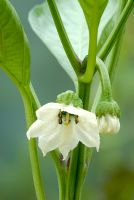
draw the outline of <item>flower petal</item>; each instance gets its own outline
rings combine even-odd
[[[63,160],[66,160],[70,151],[72,150],[78,145],[79,141],[77,138],[74,138],[70,141],[71,142],[66,145],[59,147],[59,150],[63,156]]]
[[[74,127],[75,123],[73,120],[72,120],[70,124],[67,126],[63,125],[62,130],[61,138],[60,141],[59,150],[62,154],[63,155],[63,159],[66,160],[67,157],[69,152],[76,147],[79,141],[77,137],[77,135],[75,135]]]
[[[93,125],[94,123],[95,121],[95,126],[97,121],[96,120],[96,115],[93,113],[83,109],[74,107],[75,106],[71,105],[66,106],[66,105],[60,110],[63,111],[68,112],[68,113],[79,116],[80,118],[81,116],[81,120],[86,121],[84,120],[91,122]]]
[[[86,122],[85,123],[83,122],[79,122],[76,126],[76,132],[77,136],[82,143],[88,147],[96,147],[97,151],[99,150],[100,141],[99,132],[97,124],[97,122],[95,122],[93,123],[97,125],[95,126],[94,124],[93,128],[90,123]]]
[[[47,137],[49,134],[53,133],[59,124],[58,125],[58,121],[54,120],[56,121],[50,121],[48,125],[48,123],[44,123],[44,122],[40,120],[36,120],[31,126],[28,130],[27,133],[27,135],[28,139],[38,137],[43,136]]]
[[[94,129],[95,128],[98,126],[97,119],[95,114],[87,111],[87,114],[82,116],[79,116],[78,120],[82,127],[83,126],[85,125],[86,128],[87,125]]]
[[[36,112],[36,114],[37,118],[44,121],[44,120],[48,121],[57,117],[59,113],[60,109],[61,110],[63,106],[63,104],[55,103],[50,103],[46,104],[38,109]]]
[[[70,105],[64,105],[61,110],[61,111],[65,111],[66,112],[74,115],[78,115],[79,110],[83,110],[82,109],[74,107],[71,103]]]
[[[99,130],[100,134],[114,134],[118,133],[119,129],[120,129],[120,125],[119,118],[115,116],[110,116],[112,115],[108,114],[105,116],[100,117],[102,118],[98,118],[98,122]]]
[[[114,131],[114,132],[118,133],[120,129],[120,123],[119,118],[116,117],[116,125]]]
[[[43,135],[44,131],[44,127],[47,125],[44,125],[43,121],[39,120],[36,120],[30,127],[27,132],[26,134],[27,134],[28,139],[36,137]]]
[[[108,127],[108,125],[106,121],[104,116],[102,116],[102,117],[97,119],[99,128],[100,135],[101,134],[105,133]]]
[[[48,135],[46,136],[48,137],[44,136],[39,137],[38,144],[39,147],[43,153],[44,157],[47,153],[48,152],[49,152],[57,148],[58,148],[61,134],[61,127],[59,124],[56,129]]]

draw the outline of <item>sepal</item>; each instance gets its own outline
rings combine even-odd
[[[104,115],[110,114],[111,116],[115,116],[119,118],[121,113],[119,106],[116,101],[113,100],[109,101],[103,100],[105,101],[100,101],[98,105],[97,104],[96,113],[97,117],[106,116]]]
[[[63,104],[68,105],[72,104],[74,107],[78,107],[82,108],[83,106],[82,100],[81,100],[77,94],[77,93],[74,92],[70,90],[67,91],[62,93],[57,96],[57,98],[56,102],[59,103]]]

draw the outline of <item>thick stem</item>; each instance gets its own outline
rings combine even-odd
[[[134,6],[134,1],[132,0],[128,0],[128,1],[122,13],[121,14],[116,26],[115,27],[108,38],[106,42],[98,54],[98,56],[101,60],[105,60],[105,59],[109,53],[113,46],[120,33],[121,33],[124,26]]]
[[[79,151],[77,163],[76,164],[77,168],[77,172],[75,180],[75,185],[74,200],[80,200],[81,197],[82,187],[84,183],[85,178],[89,167],[89,160],[91,159],[92,151],[92,150],[88,148],[84,145],[81,142],[78,147]],[[90,88],[90,84],[85,84],[81,82],[79,82],[79,95],[83,102],[83,108],[86,110],[90,109],[89,108],[89,102]],[[88,149],[88,153],[87,155],[87,151]]]
[[[31,139],[29,142],[29,151],[31,163],[33,179],[35,188],[36,194],[38,200],[46,200],[46,196],[45,195],[41,178],[39,163],[37,149],[36,145],[36,141],[35,139]],[[26,117],[27,128],[36,120],[35,111],[36,109],[37,111],[37,106],[33,103],[32,99],[34,98],[32,92],[29,87],[29,86],[25,87],[20,87],[20,93],[21,93],[24,104]]]
[[[57,174],[58,183],[59,187],[59,200],[65,200],[66,192],[66,171],[65,164],[62,160],[62,156],[61,158],[58,153],[56,151],[52,151],[51,154],[52,158],[54,162]]]
[[[87,162],[91,156],[91,152],[87,154],[87,149],[84,145],[80,143],[77,148],[73,151],[71,155],[70,164],[68,170],[67,188],[66,195],[66,200],[79,200],[81,196],[82,187],[84,182],[85,178],[88,168],[88,163],[90,162]],[[84,109],[88,110],[89,100],[90,84],[87,84],[79,82],[79,95],[80,97],[83,101],[83,105]]]
[[[40,106],[40,104],[32,86],[33,85],[31,85],[24,88],[21,87],[19,88],[24,102],[26,118],[27,125],[27,129],[36,119],[35,112]],[[43,195],[43,189],[40,172],[39,165],[38,157],[37,153],[36,142],[33,138],[29,142],[29,149],[33,176],[34,182],[37,198],[38,200],[42,200],[46,199],[44,193]],[[61,161],[59,153],[56,152],[56,151],[52,151],[54,152],[51,152],[51,156],[54,162],[57,174],[59,186],[59,192],[60,200],[64,200],[65,198],[65,189],[66,191],[65,180],[66,174],[64,166],[62,162]],[[43,197],[44,194],[44,198]]]
[[[52,16],[58,33],[62,44],[68,58],[74,70],[78,77],[79,75],[79,74],[81,67],[81,63],[79,59],[75,53],[69,39],[65,29],[59,12],[57,6],[55,2],[55,0],[47,0]]]
[[[87,173],[89,164],[91,159],[92,152],[91,149],[85,147],[84,145],[80,144],[78,148],[79,148],[77,160],[77,163],[76,163],[78,167],[77,168],[77,175],[75,179],[75,189],[74,198],[75,200],[79,200],[80,199],[82,187],[86,173]],[[83,100],[84,94],[84,93],[82,89],[83,86],[82,86],[80,82],[80,87],[78,88],[81,88],[79,92],[79,94]],[[105,60],[105,56],[109,55],[107,51],[104,57],[100,54]],[[103,87],[104,90],[105,91],[107,91],[107,88]],[[104,86],[105,79],[104,81],[103,79],[103,86]],[[88,103],[87,101],[86,105],[87,107]],[[109,88],[110,86],[110,81],[109,83]],[[116,34],[113,36],[116,37]],[[101,70],[100,73],[103,73]],[[84,101],[86,102],[85,99]],[[105,74],[105,71],[104,72]]]
[[[108,60],[107,69],[109,74],[111,85],[113,82],[113,80],[117,70],[117,62],[121,47],[123,37],[124,27],[123,27],[118,37],[118,39],[116,39],[116,42],[110,54],[110,56]],[[95,112],[96,108],[97,105],[101,97],[101,92],[102,92],[101,88],[101,84],[99,84],[98,90],[97,90],[94,102],[92,106],[92,112]],[[124,8],[126,1],[124,0],[122,0],[122,3],[120,11],[121,13]],[[120,15],[120,13],[117,14]]]
[[[72,152],[70,157],[69,166],[67,170],[67,179],[66,194],[66,199],[64,200],[74,200],[75,186],[77,171],[77,165],[78,159],[79,149],[77,146],[77,148],[72,151],[74,152]]]

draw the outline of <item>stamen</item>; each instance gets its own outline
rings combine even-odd
[[[62,118],[59,118],[58,122],[60,123],[58,124],[62,124]]]
[[[59,120],[58,118],[59,125],[60,124],[62,124],[62,112],[60,111],[58,115]]]
[[[75,115],[75,123],[78,124],[79,122],[78,115]]]
[[[60,124],[64,123],[64,125],[68,126],[69,125],[71,121],[70,117],[73,117],[75,119],[75,123],[78,124],[79,122],[78,115],[69,114],[69,113],[62,111],[60,111],[58,115],[58,123]]]

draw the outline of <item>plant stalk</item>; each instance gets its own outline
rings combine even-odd
[[[64,26],[59,12],[57,6],[55,2],[55,0],[47,0],[50,10],[51,13],[56,27],[58,33],[62,44],[68,58],[77,76],[79,76],[79,74],[81,67],[81,62],[75,53],[73,48],[71,44],[67,34]]]
[[[31,163],[32,171],[33,178],[34,184],[37,200],[46,200],[46,196],[43,187],[43,183],[42,183],[40,170],[39,163],[38,154],[37,150],[36,141],[35,139],[32,139],[28,142],[29,146],[29,151]],[[36,120],[35,111],[36,111],[38,107],[34,102],[33,104],[34,93],[33,95],[32,91],[29,86],[24,87],[22,86],[18,89],[20,89],[20,91],[24,104],[26,119],[27,128],[29,128],[32,123]]]

